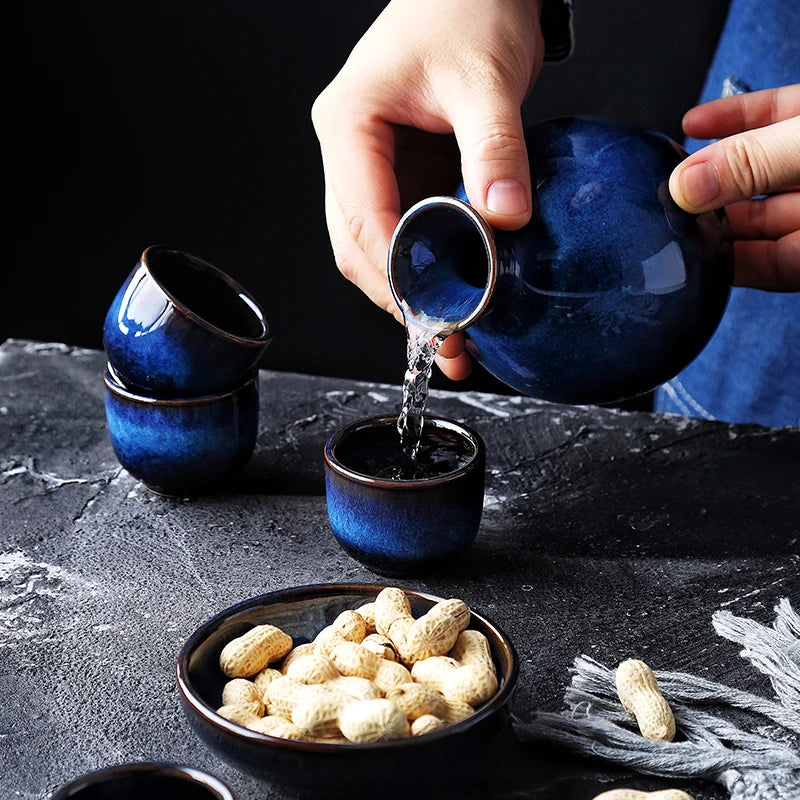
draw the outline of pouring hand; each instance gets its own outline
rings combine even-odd
[[[670,179],[670,190],[675,201],[688,212],[697,213],[725,206],[734,238],[735,284],[772,291],[800,291],[800,83],[716,100],[691,109],[684,117],[683,127],[687,135],[701,139],[719,139],[690,156],[675,169]],[[762,199],[750,199],[759,195],[767,195]]]
[[[544,47],[539,24],[540,0],[392,0],[356,45],[339,73],[316,99],[311,115],[320,144],[326,185],[326,218],[334,255],[340,271],[378,305],[402,321],[388,285],[386,259],[391,236],[401,216],[401,208],[429,194],[450,194],[462,175],[472,204],[495,228],[517,229],[527,222],[531,211],[530,177],[519,107],[540,70]],[[462,337],[452,337],[438,363],[446,374],[462,378],[469,364]],[[446,165],[447,179],[430,167]],[[460,171],[454,143],[462,155]]]

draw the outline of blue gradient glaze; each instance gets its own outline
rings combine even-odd
[[[107,423],[112,446],[119,461],[131,474],[156,492],[171,495],[189,495],[211,490],[221,485],[224,480],[247,462],[254,448],[258,426],[258,379],[253,377],[237,390],[224,394],[193,399],[163,400],[132,394],[119,385],[107,372],[105,379],[105,403]]]
[[[686,153],[667,136],[603,119],[562,118],[526,129],[533,190],[533,217],[523,229],[513,232],[493,231],[497,275],[487,310],[467,329],[467,348],[488,371],[519,392],[553,401],[573,403],[609,403],[649,391],[677,373],[698,354],[717,327],[726,306],[732,278],[732,253],[721,211],[692,216],[675,205],[668,192],[668,177]],[[453,218],[445,222],[435,203],[417,212],[412,224],[402,221],[403,237],[391,259],[408,258],[418,240],[427,260],[402,265],[399,277],[415,311],[434,317],[475,301],[477,284],[472,263],[461,282],[451,252],[464,252],[453,241],[465,226]],[[473,234],[472,256],[491,262],[490,250]],[[454,192],[457,199],[468,202],[463,185]],[[422,273],[418,289],[412,285]]]
[[[126,386],[147,394],[168,397],[196,397],[220,392],[238,386],[252,373],[270,340],[266,321],[257,304],[240,285],[215,267],[187,254],[162,247],[149,247],[114,297],[105,317],[103,333],[104,345],[109,362]]]
[[[438,478],[415,480],[386,480],[351,472],[337,457],[337,445],[356,429],[372,426],[395,425],[395,418],[374,418],[360,421],[340,431],[331,438],[325,447],[325,474],[327,507],[330,526],[338,542],[354,558],[378,574],[389,576],[421,574],[442,566],[469,548],[478,533],[482,514],[485,473],[485,446],[476,433],[457,423],[433,418],[425,418],[425,426],[441,425],[456,431],[463,430],[475,445],[473,457],[465,467]]]
[[[489,263],[496,263],[496,252],[492,230],[476,212],[468,207],[455,208],[451,205],[434,203],[425,208],[424,217],[410,218],[406,228],[402,223],[395,232],[390,248],[390,286],[397,301],[404,313],[408,310],[423,324],[427,321],[438,330],[459,330],[466,327],[483,312],[494,288],[496,271],[488,268]]]

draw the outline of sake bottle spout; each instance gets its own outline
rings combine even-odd
[[[403,215],[394,232],[388,254],[388,277],[392,293],[405,318],[435,333],[450,333],[465,329],[481,316],[488,307],[494,290],[497,274],[497,252],[491,227],[472,206],[454,197],[436,196],[419,201]]]

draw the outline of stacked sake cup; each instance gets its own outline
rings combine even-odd
[[[217,267],[181,251],[161,246],[148,246],[112,302],[105,317],[103,337],[108,364],[104,375],[106,419],[113,449],[122,466],[156,493],[183,496],[213,491],[248,461],[254,449],[258,427],[258,363],[270,340],[269,326],[257,302],[243,287]]]

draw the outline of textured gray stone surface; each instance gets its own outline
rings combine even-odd
[[[197,740],[183,717],[174,680],[175,661],[183,641],[203,620],[241,599],[298,584],[340,581],[386,583],[340,551],[327,525],[321,455],[325,440],[336,428],[359,417],[397,413],[399,387],[262,371],[260,427],[256,453],[241,475],[216,496],[175,500],[151,494],[119,466],[107,437],[103,405],[103,353],[10,339],[0,349],[0,798],[40,799],[66,780],[100,766],[140,759],[172,760],[203,767],[229,782],[244,800],[287,797],[227,766]],[[600,409],[557,406],[527,398],[435,392],[428,410],[467,422],[484,436],[488,449],[485,509],[481,532],[471,551],[448,570],[405,584],[442,596],[460,596],[510,633],[520,657],[521,675],[513,711],[523,719],[538,709],[559,710],[573,657],[584,652],[611,666],[626,656],[644,659],[657,668],[688,671],[755,691],[768,691],[731,644],[717,639],[710,624],[712,611],[722,608],[767,621],[778,597],[800,600],[800,497],[797,492],[800,429],[772,430]],[[591,798],[615,771],[518,744],[510,737],[486,752],[486,771],[497,770],[496,797]],[[635,786],[658,789],[664,782],[636,777]],[[722,796],[708,786],[695,788],[696,798]]]

